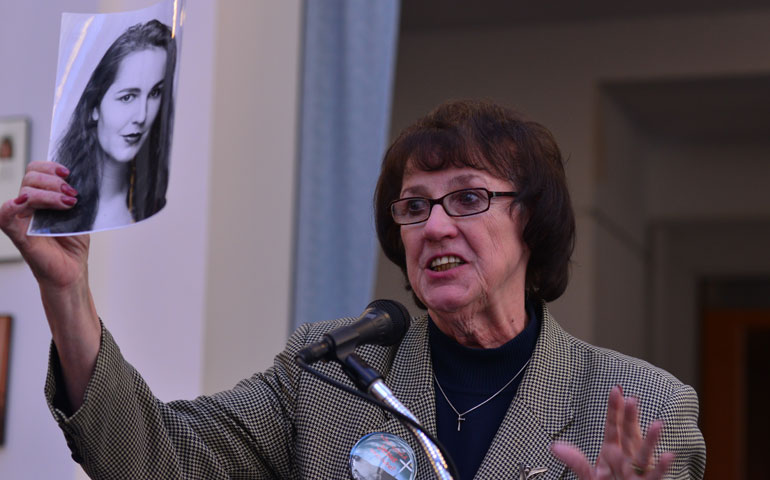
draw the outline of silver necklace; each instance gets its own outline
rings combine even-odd
[[[493,399],[505,390],[524,370],[530,362],[530,358],[513,377],[502,387],[490,397],[466,411],[461,413],[457,410],[447,396],[439,382],[435,374],[433,374],[435,382],[444,398],[457,416],[457,432],[461,431],[461,424],[466,420],[465,415],[484,405]]]

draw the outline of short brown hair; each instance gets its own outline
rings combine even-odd
[[[518,193],[515,202],[522,207],[527,222],[523,232],[523,240],[531,252],[526,275],[526,290],[530,297],[552,302],[563,294],[568,282],[570,261],[575,241],[575,222],[564,171],[562,155],[550,131],[538,123],[526,120],[514,110],[484,101],[452,101],[443,104],[401,132],[385,154],[374,198],[376,230],[385,255],[406,274],[406,260],[399,227],[390,215],[389,204],[399,198],[406,166],[425,171],[435,171],[453,167],[469,167],[486,171],[497,177],[509,180],[515,185]],[[418,306],[424,306],[415,295]],[[407,276],[407,288],[411,289]]]

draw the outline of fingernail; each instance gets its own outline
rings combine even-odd
[[[25,193],[16,198],[14,201],[15,204],[20,205],[24,203],[29,199],[28,194]]]
[[[77,198],[72,196],[62,196],[61,199],[62,203],[66,205],[72,206],[76,204],[77,202]]]
[[[66,167],[62,166],[57,166],[55,171],[57,175],[63,178],[69,176],[70,172]]]
[[[67,184],[65,183],[66,184],[62,184],[61,189],[62,192],[70,196],[77,196],[78,192],[73,188]]]

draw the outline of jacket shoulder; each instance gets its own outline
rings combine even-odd
[[[672,374],[641,359],[626,355],[610,349],[597,346],[579,339],[565,331],[546,310],[541,335],[543,357],[542,362],[549,364],[554,371],[564,378],[560,381],[570,393],[574,408],[579,411],[590,405],[596,410],[605,411],[609,391],[616,385],[620,385],[625,396],[633,396],[639,398],[643,417],[647,415],[650,421],[660,414],[665,403],[676,397],[682,397],[689,403],[697,404],[697,395],[692,388],[684,384]]]
[[[614,350],[593,345],[570,335],[565,333],[568,337],[568,341],[571,347],[571,354],[576,366],[583,366],[583,374],[595,376],[606,376],[613,377],[617,376],[630,381],[629,386],[636,384],[644,385],[648,384],[655,385],[669,389],[675,389],[684,385],[681,381],[669,372],[642,359],[623,354]]]

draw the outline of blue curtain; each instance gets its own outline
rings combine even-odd
[[[398,26],[399,0],[308,0],[305,4],[304,50],[298,171],[298,186],[295,247],[293,325],[359,314],[371,299],[376,268],[377,248],[373,219],[372,198],[382,156],[387,145]]]

